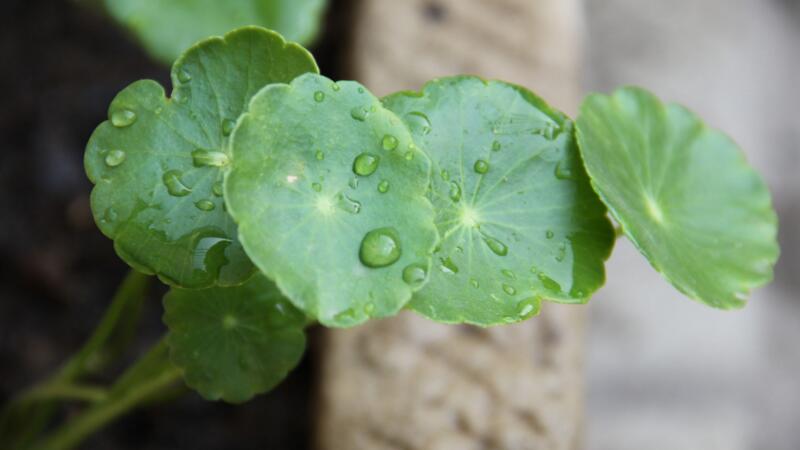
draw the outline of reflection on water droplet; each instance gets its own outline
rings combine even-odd
[[[182,197],[190,194],[192,190],[181,181],[182,173],[177,170],[170,170],[163,175],[162,180],[171,196]]]
[[[378,268],[391,265],[399,259],[401,254],[400,240],[397,232],[394,228],[388,227],[371,230],[365,235],[361,243],[359,253],[359,257],[362,263],[367,267]]]
[[[502,242],[492,237],[484,235],[483,237],[484,241],[489,248],[492,252],[499,256],[506,256],[508,252],[508,247]]]
[[[399,143],[398,139],[395,137],[391,135],[388,134],[383,137],[382,142],[382,146],[384,150],[390,151],[396,149]]]
[[[451,274],[455,274],[459,272],[458,266],[448,257],[446,258],[440,258],[440,264],[441,262],[440,268],[444,273]]]
[[[408,113],[404,116],[405,121],[411,131],[416,134],[425,135],[429,134],[431,130],[431,123],[427,115],[421,112],[417,111],[413,111]]]
[[[324,160],[325,155],[323,154],[325,153],[320,150],[318,150],[315,155],[316,159],[319,160]]]
[[[379,157],[373,154],[364,152],[358,155],[354,161],[353,166],[353,172],[361,176],[368,176],[375,172],[378,167],[379,161]]]
[[[316,91],[314,94],[314,100],[319,103],[320,102],[324,101],[325,97],[325,93],[321,91]]]
[[[226,166],[229,162],[229,157],[223,152],[198,149],[192,152],[193,164],[196,167],[221,167]]]
[[[211,200],[203,199],[196,202],[195,205],[197,208],[203,211],[212,211],[215,207],[215,205]]]
[[[136,121],[137,117],[136,113],[130,110],[126,109],[120,109],[113,112],[112,113],[110,118],[112,125],[118,128],[122,128],[127,127],[131,125]]]
[[[181,68],[178,72],[177,77],[178,75],[178,80],[182,83],[188,83],[192,78],[191,73],[187,70],[183,68]]]
[[[215,196],[219,197],[223,195],[223,182],[221,181],[216,181],[212,186],[212,192]]]
[[[450,182],[449,191],[449,195],[450,199],[454,202],[459,202],[462,196],[462,191],[460,186],[457,182],[453,181],[454,182]]]
[[[496,152],[496,151],[500,151],[502,147],[501,143],[499,141],[495,140],[492,144],[492,150]]]
[[[359,106],[351,109],[350,113],[352,118],[358,121],[365,121],[370,112],[369,108],[365,106]]]
[[[516,289],[512,286],[507,284],[503,284],[502,287],[503,291],[508,295],[512,296],[516,294]]]
[[[573,174],[572,170],[565,161],[561,160],[563,161],[558,162],[555,169],[555,174],[556,178],[564,180],[571,179],[573,178]]]
[[[478,159],[474,164],[473,168],[476,173],[483,174],[487,173],[489,170],[489,164],[486,160]]]
[[[535,297],[532,297],[521,300],[517,305],[517,312],[518,316],[522,319],[526,319],[532,317],[537,311],[538,301]]]
[[[416,287],[420,285],[425,281],[426,277],[426,268],[424,264],[418,263],[408,265],[404,269],[402,275],[403,281],[413,287]]]
[[[361,203],[349,197],[345,194],[338,194],[338,204],[339,208],[349,213],[354,214],[358,214],[361,209]]]
[[[105,160],[105,164],[110,167],[114,167],[118,166],[124,162],[127,156],[125,152],[121,150],[112,150],[106,155]]]
[[[322,188],[322,185],[319,183],[315,182],[311,184],[313,190],[317,192],[320,192]]]
[[[383,193],[384,193],[388,192],[390,185],[388,181],[386,180],[381,180],[377,187],[378,192]]]
[[[236,124],[234,120],[229,119],[225,119],[222,121],[221,128],[223,136],[229,136],[232,132]]]

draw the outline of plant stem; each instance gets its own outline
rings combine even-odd
[[[108,391],[102,387],[65,383],[53,383],[40,386],[28,392],[27,399],[39,401],[60,399],[71,400],[78,400],[90,402],[98,402],[103,400],[108,396]]]
[[[181,377],[181,371],[169,362],[167,349],[164,338],[121,376],[106,398],[94,404],[75,419],[61,426],[36,448],[42,450],[69,450],[89,436],[118,417],[144,403],[162,394],[172,392],[174,385]]]

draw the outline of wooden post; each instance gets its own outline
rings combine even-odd
[[[583,411],[583,376],[582,372],[584,313],[582,307],[545,304],[541,315],[522,324],[484,329],[467,326],[439,325],[411,313],[348,330],[326,330],[320,351],[321,369],[317,403],[316,447],[321,450],[440,449],[578,449]],[[357,6],[351,65],[353,77],[381,96],[402,89],[418,90],[425,81],[438,76],[472,74],[523,84],[569,114],[575,111],[579,93],[580,33],[582,22],[580,0],[362,0]]]

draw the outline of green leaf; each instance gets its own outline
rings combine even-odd
[[[276,386],[300,360],[305,346],[304,328],[307,318],[283,297],[273,283],[261,275],[256,275],[242,286],[196,290],[176,288],[171,289],[164,298],[164,321],[169,328],[168,343],[173,363],[183,369],[186,383],[207,399],[237,403],[245,401]]]
[[[233,163],[225,181],[225,196],[231,214],[239,224],[240,238],[248,254],[262,271],[275,281],[291,301],[327,326],[351,326],[373,317],[389,316],[401,309],[424,281],[437,235],[433,220],[433,210],[425,195],[429,179],[430,162],[414,145],[408,130],[399,118],[381,106],[380,101],[355,82],[336,83],[322,76],[307,74],[297,78],[289,85],[271,85],[255,96],[236,129],[232,143]]]
[[[102,232],[114,240],[117,253],[131,266],[145,273],[155,273],[166,283],[186,287],[241,284],[255,270],[237,240],[236,226],[226,213],[222,195],[222,175],[228,160],[228,136],[250,98],[265,84],[289,81],[301,73],[318,70],[308,51],[294,44],[287,44],[277,33],[255,28],[244,28],[220,38],[206,40],[191,49],[176,62],[172,70],[173,97],[167,98],[161,85],[149,80],[137,81],[118,94],[109,107],[109,119],[97,128],[90,139],[85,154],[85,166],[88,177],[95,185],[91,200],[95,219]]]
[[[135,35],[149,53],[166,64],[170,63],[195,42],[210,36],[220,35],[232,29],[249,25],[262,26],[279,32],[289,40],[309,45],[317,34],[327,0],[116,0],[105,0],[105,6],[110,15]]]
[[[438,321],[451,323],[464,322],[483,326],[523,320],[538,312],[541,297],[568,303],[584,302],[604,281],[604,263],[613,244],[613,232],[604,207],[592,190],[581,163],[569,119],[523,88],[499,81],[486,81],[473,77],[454,77],[436,80],[425,85],[421,93],[397,93],[385,99],[385,105],[407,122],[417,143],[432,158],[434,171],[431,193],[442,242],[435,255],[429,283],[414,295],[410,308]]]
[[[662,103],[652,94],[637,88],[623,88],[610,95],[591,95],[583,103],[578,121],[578,140],[593,185],[627,235],[655,268],[677,288],[688,296],[719,308],[742,307],[750,289],[770,281],[778,252],[776,238],[777,220],[767,187],[755,171],[746,164],[743,154],[733,141],[721,132],[707,128],[697,116],[679,105]]]

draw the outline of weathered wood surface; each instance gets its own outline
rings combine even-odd
[[[522,324],[486,329],[435,324],[411,313],[348,330],[326,330],[319,353],[321,364],[316,409],[316,445],[319,450],[443,449],[578,449],[583,413],[583,309],[546,303],[541,315]],[[566,112],[575,112],[579,90],[581,10],[579,0],[363,0],[358,6],[351,57],[352,75],[380,96],[401,89],[419,89],[424,82],[434,77],[465,73],[506,80],[529,87]]]

